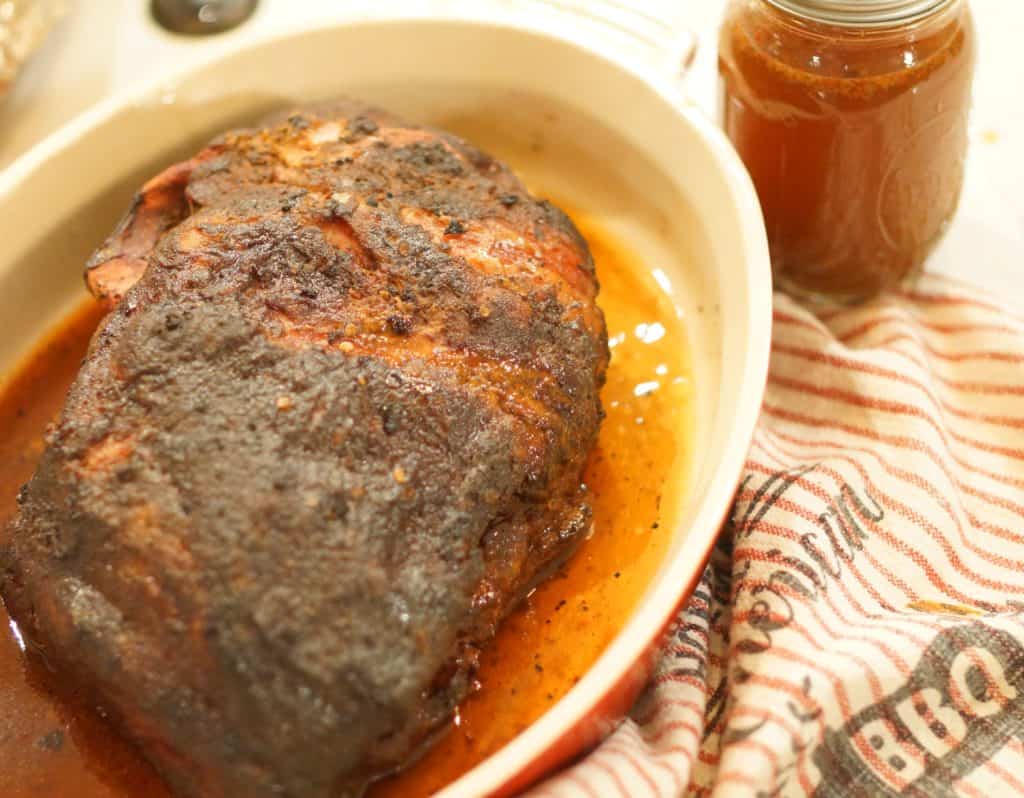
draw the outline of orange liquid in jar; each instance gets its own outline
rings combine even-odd
[[[902,26],[878,27],[843,26],[801,19],[762,0],[733,0],[720,39],[720,66],[724,90],[724,126],[752,175],[763,207],[775,273],[782,287],[848,299],[865,298],[895,286],[919,269],[955,214],[962,186],[976,39],[965,0],[943,3],[935,14]]]
[[[613,355],[603,396],[607,416],[586,475],[594,510],[595,532],[565,566],[508,618],[484,653],[478,678],[482,689],[466,700],[437,745],[409,770],[372,788],[371,798],[412,798],[429,795],[472,768],[537,719],[574,685],[624,625],[662,561],[673,534],[674,519],[660,508],[662,493],[681,485],[680,470],[686,466],[692,423],[692,392],[685,329],[672,304],[639,262],[583,214],[571,214],[591,246],[602,288],[599,301],[607,317]],[[0,607],[0,794],[4,798],[170,798],[170,792],[130,744],[118,738],[95,713],[89,695],[67,695],[61,681],[38,660],[26,657],[6,614]],[[31,474],[42,451],[44,428],[55,418],[102,312],[91,301],[65,321],[6,383],[0,394],[0,531],[15,511],[15,494]]]

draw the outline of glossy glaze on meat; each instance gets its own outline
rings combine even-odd
[[[412,126],[357,103],[341,102],[282,115],[261,128],[230,132],[144,186],[127,216],[87,266],[87,283],[113,309],[98,332],[35,476],[20,496],[20,510],[1,558],[4,601],[46,661],[97,695],[97,702],[183,796],[347,796],[360,794],[368,780],[407,762],[445,723],[472,686],[474,662],[504,614],[581,540],[591,518],[580,478],[602,416],[598,397],[609,354],[588,247],[563,212],[533,198],[509,169],[452,135]]]

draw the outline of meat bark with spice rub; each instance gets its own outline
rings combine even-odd
[[[88,287],[112,308],[96,336],[33,480],[25,487],[2,561],[2,595],[30,641],[63,676],[94,693],[99,704],[182,796],[356,796],[371,779],[409,761],[443,726],[472,687],[475,659],[503,616],[583,539],[591,518],[580,476],[602,417],[599,394],[608,360],[607,338],[588,247],[563,212],[533,198],[507,168],[454,136],[405,123],[357,103],[340,102],[279,116],[260,128],[230,132],[144,186],[124,220],[87,266]]]

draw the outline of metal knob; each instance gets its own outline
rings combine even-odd
[[[190,35],[207,35],[223,32],[236,27],[246,21],[256,9],[259,0],[152,0],[151,8],[154,17],[159,24],[170,31]]]

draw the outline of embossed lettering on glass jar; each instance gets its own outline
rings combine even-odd
[[[967,121],[975,55],[974,31],[966,0],[732,0],[721,35],[720,68],[724,82],[724,125],[752,175],[762,202],[778,285],[798,293],[860,300],[894,287],[918,271],[952,219],[960,198],[967,144]]]

